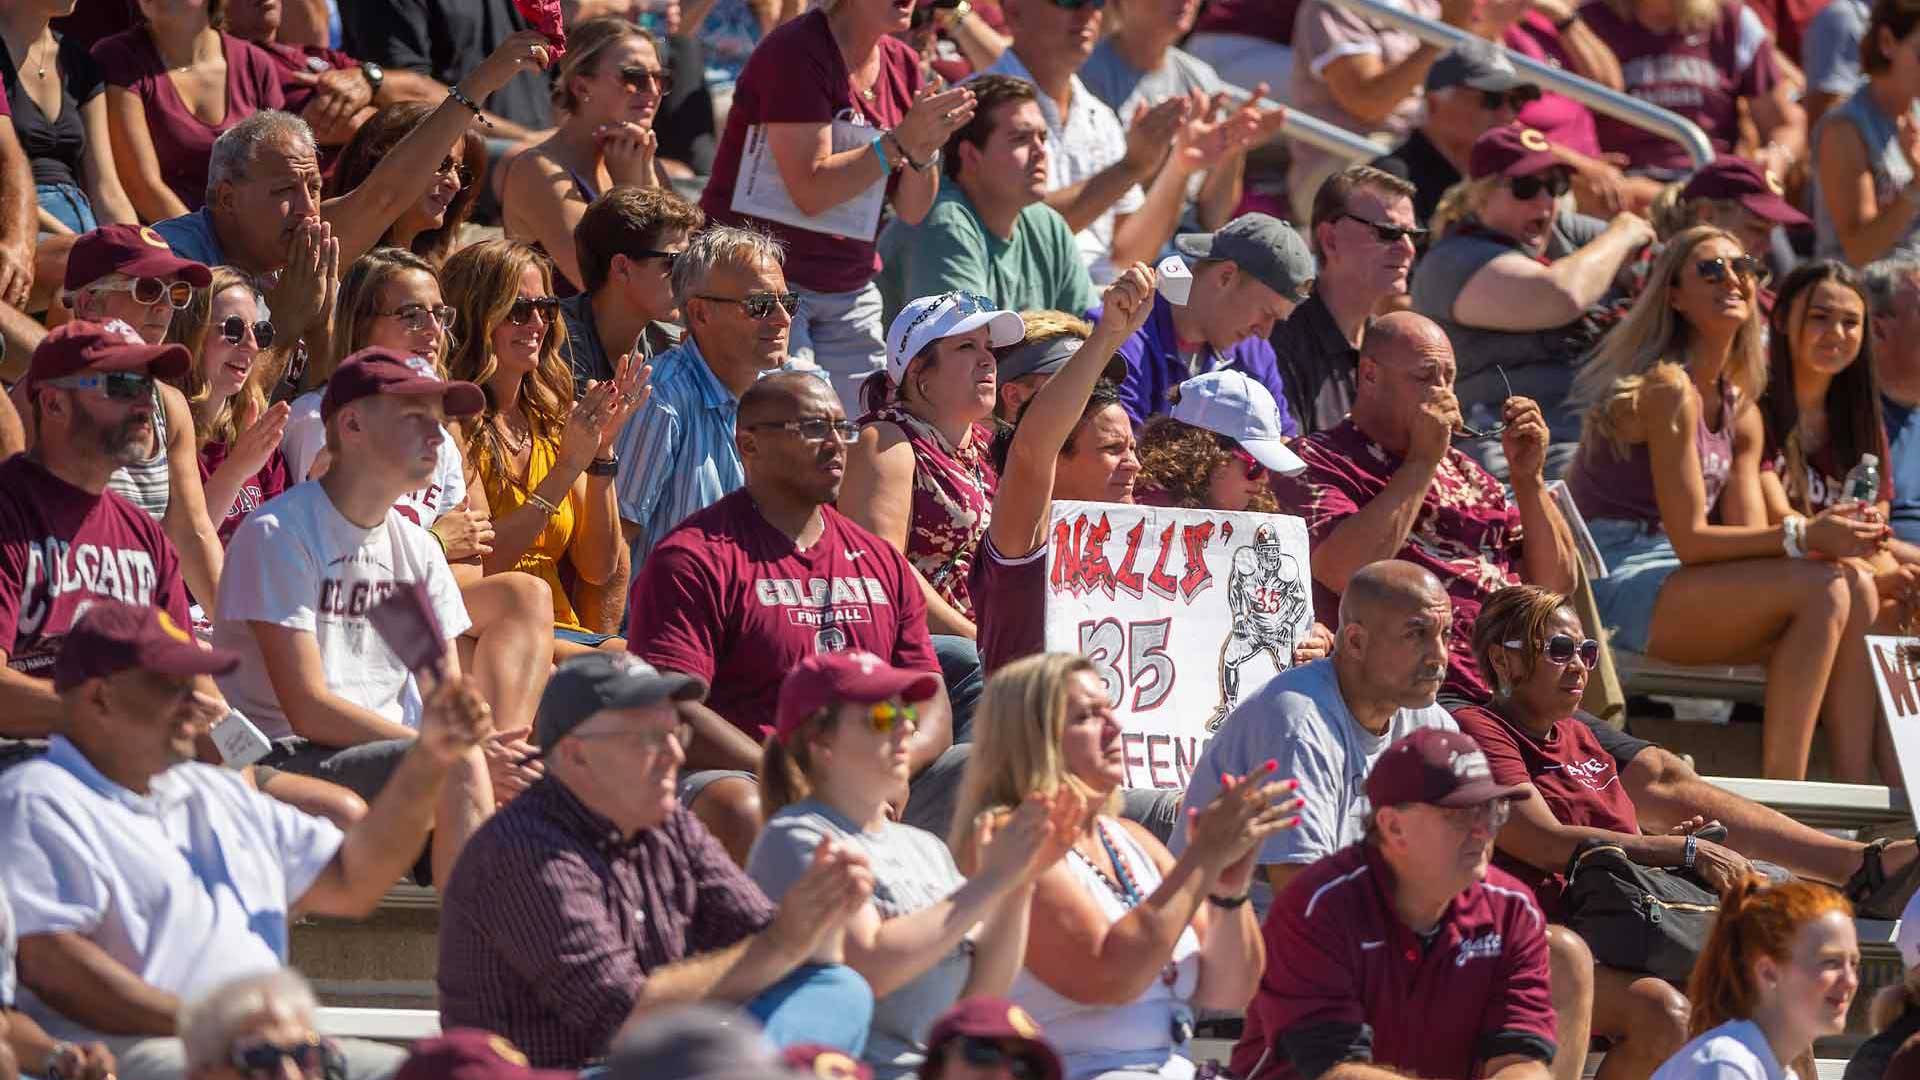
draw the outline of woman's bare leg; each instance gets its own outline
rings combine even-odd
[[[1549,953],[1551,997],[1556,1017],[1556,1054],[1551,1064],[1552,1080],[1581,1080],[1591,1037],[1594,987],[1593,983],[1594,963],[1590,950],[1578,934],[1560,925],[1549,925],[1546,932]]]
[[[1689,1009],[1687,998],[1671,985],[1654,976],[1597,965],[1594,970],[1593,1034],[1610,1040],[1610,1044],[1594,1080],[1644,1080],[1685,1044]]]
[[[1883,783],[1899,785],[1899,774],[1886,724],[1882,721],[1865,638],[1879,614],[1878,596],[1870,570],[1860,564],[1848,563],[1845,570],[1850,591],[1849,617],[1840,639],[1821,712],[1836,781],[1854,783],[1872,783],[1877,762]]]
[[[471,655],[463,649],[462,662],[493,709],[497,731],[531,730],[540,695],[553,666],[552,602],[550,589],[543,580],[525,573],[510,571],[484,577],[461,589],[473,626],[463,640],[471,639]]]

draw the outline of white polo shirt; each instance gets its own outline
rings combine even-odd
[[[235,977],[285,966],[287,956],[289,908],[307,891],[338,850],[344,836],[336,826],[252,790],[233,770],[192,763],[178,765],[153,778],[148,795],[133,793],[104,776],[64,737],[55,735],[47,755],[0,775],[0,879],[10,894],[19,934],[77,933],[151,986],[190,1000]],[[60,1016],[23,988],[18,1006],[59,1040],[93,1039],[99,1035]]]

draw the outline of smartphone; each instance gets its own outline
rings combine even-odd
[[[389,596],[368,610],[367,617],[381,638],[421,684],[423,699],[431,687],[443,679],[446,641],[434,614],[423,582],[399,583]]]
[[[227,714],[210,728],[210,736],[226,765],[236,769],[244,768],[265,758],[272,751],[272,744],[261,730],[236,709],[230,709]]]
[[[1729,833],[1727,827],[1723,824],[1716,822],[1695,831],[1692,835],[1700,840],[1715,843],[1724,843]]]

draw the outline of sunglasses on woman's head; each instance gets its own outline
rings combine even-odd
[[[1750,280],[1761,281],[1766,273],[1765,265],[1758,259],[1748,255],[1732,257],[1719,257],[1699,260],[1695,265],[1701,279],[1713,285],[1725,282],[1729,270]]]
[[[374,313],[374,317],[391,317],[400,319],[405,330],[416,333],[425,331],[432,325],[436,324],[444,331],[452,331],[456,317],[456,310],[450,305],[429,306],[411,302],[391,311]]]
[[[1036,1055],[1028,1051],[1008,1049],[995,1039],[976,1036],[962,1036],[959,1047],[962,1060],[972,1067],[984,1069],[1005,1066],[1009,1074],[1016,1080],[1039,1080],[1049,1071]]]
[[[988,298],[979,294],[963,291],[954,291],[941,295],[923,309],[907,327],[899,340],[908,341],[917,327],[937,315],[947,311],[962,317],[973,314],[996,310],[994,303]]]
[[[515,325],[525,326],[537,309],[544,321],[550,324],[558,311],[559,300],[550,296],[533,298],[522,297],[515,300],[509,309],[507,316],[508,321]]]
[[[896,704],[890,700],[871,704],[867,714],[871,729],[877,734],[890,734],[901,721],[912,725],[917,722],[917,710],[914,706],[905,704]]]
[[[275,330],[271,321],[261,320],[250,323],[238,314],[225,317],[220,324],[221,338],[230,345],[237,346],[244,341],[250,329],[257,347],[264,350],[272,347],[275,337]]]
[[[275,1078],[284,1075],[283,1062],[290,1060],[300,1072],[308,1075],[343,1076],[345,1071],[344,1058],[334,1041],[314,1036],[306,1040],[289,1044],[277,1043],[260,1037],[236,1041],[229,1052],[229,1063],[244,1076]]]
[[[462,162],[456,162],[452,155],[447,155],[436,170],[436,174],[442,176],[453,175],[463,189],[473,182],[473,169]]]
[[[1544,190],[1557,199],[1571,189],[1571,178],[1567,169],[1553,168],[1543,172],[1525,176],[1513,177],[1508,180],[1509,188],[1515,198],[1523,201],[1535,198]]]
[[[57,388],[83,390],[100,390],[108,399],[116,401],[135,401],[152,398],[154,390],[154,378],[146,373],[121,371],[89,374],[80,374],[47,380],[45,384]]]
[[[1584,666],[1591,668],[1597,664],[1600,645],[1596,639],[1577,640],[1568,634],[1554,634],[1543,644],[1540,654],[1555,665],[1564,666],[1578,656]],[[1502,643],[1507,648],[1524,649],[1525,645],[1519,641],[1507,641]]]

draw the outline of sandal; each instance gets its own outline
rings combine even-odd
[[[1857,917],[1897,921],[1920,884],[1920,857],[1916,857],[1902,872],[1891,877],[1886,873],[1882,861],[1884,850],[1894,839],[1884,837],[1869,842],[1863,851],[1861,865],[1843,887],[1843,894],[1854,903]]]

